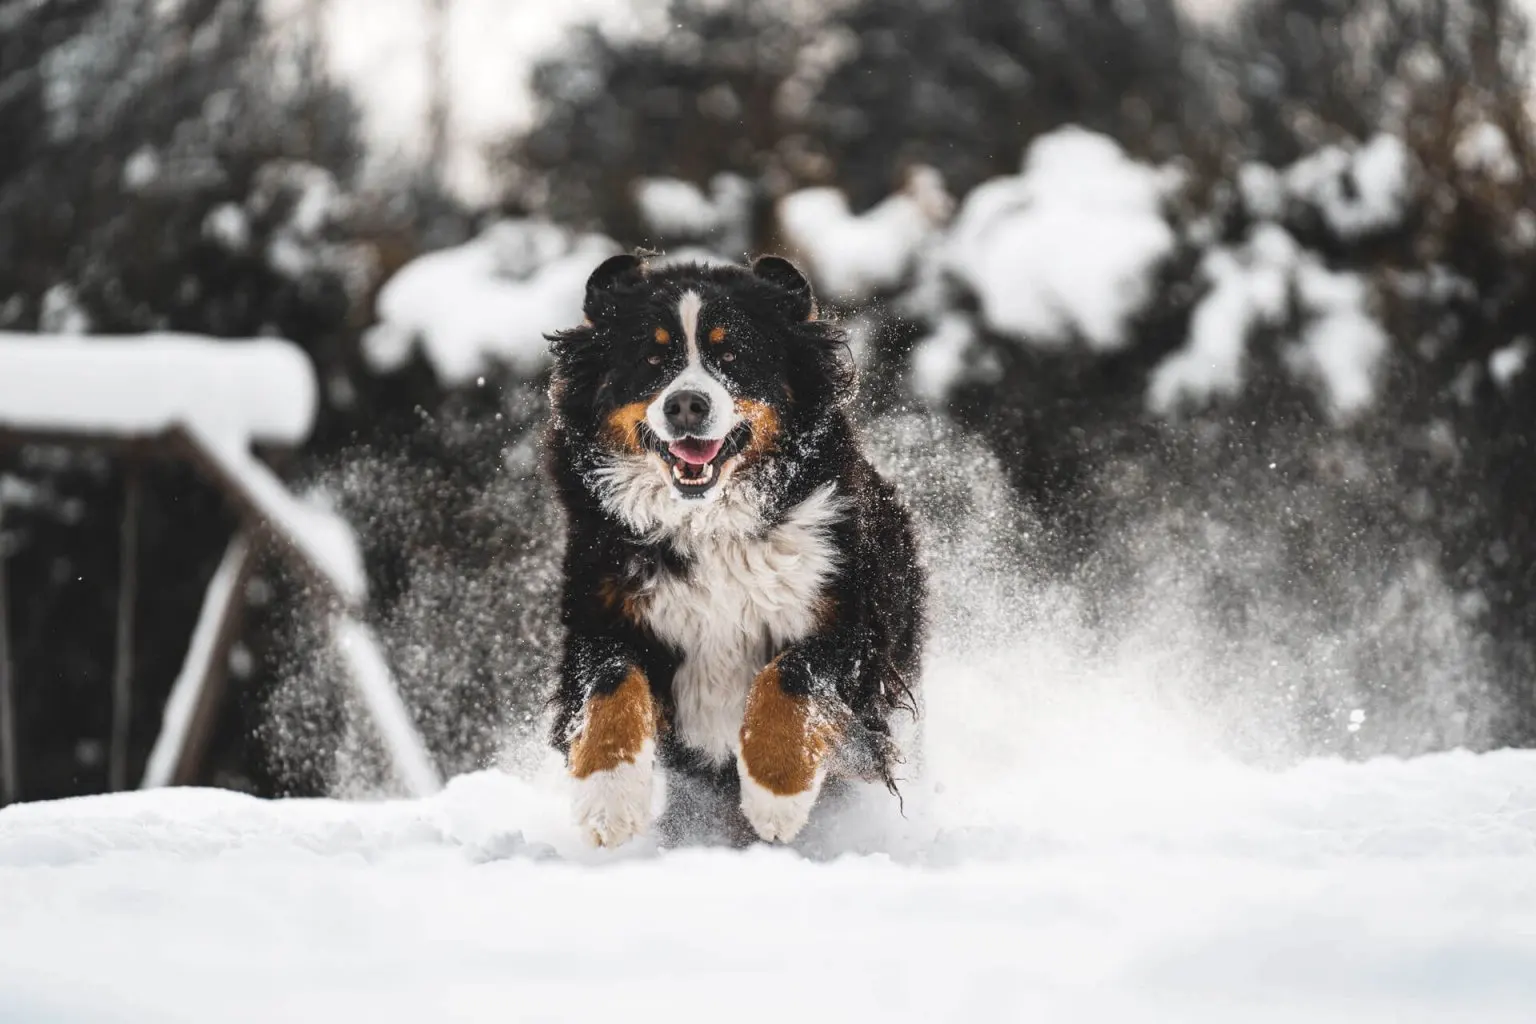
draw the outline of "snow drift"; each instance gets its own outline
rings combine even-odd
[[[1110,786],[1065,773],[1015,777],[988,818],[970,817],[937,792],[912,793],[905,821],[892,813],[855,841],[824,828],[803,849],[587,851],[567,822],[559,792],[492,772],[459,778],[441,796],[415,803],[262,802],[232,793],[182,790],[14,807],[0,814],[0,1020],[17,1021],[590,1020],[620,1013],[628,1020],[967,1019],[1294,1021],[1525,1020],[1536,993],[1536,754],[1512,752],[1354,765],[1318,761],[1275,776],[1218,764],[1151,773],[1126,764]]]

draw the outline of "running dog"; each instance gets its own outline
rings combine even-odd
[[[555,358],[545,455],[568,525],[561,614],[565,634],[554,706],[553,744],[566,755],[578,824],[597,845],[618,845],[650,828],[657,772],[668,776],[667,812],[689,792],[712,792],[744,840],[791,841],[804,826],[827,780],[854,778],[882,782],[894,792],[903,754],[892,732],[896,715],[918,715],[914,689],[923,635],[925,588],[910,519],[894,490],[864,457],[846,410],[856,382],[843,333],[819,315],[809,282],[791,262],[768,255],[744,266],[649,265],[639,257],[620,254],[599,265],[587,281],[582,325],[549,336]]]

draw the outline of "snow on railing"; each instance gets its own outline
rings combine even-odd
[[[442,785],[425,745],[399,695],[376,639],[357,619],[366,595],[366,575],[355,537],[347,523],[330,509],[295,496],[251,451],[252,443],[290,447],[302,442],[312,429],[319,396],[313,367],[300,348],[279,339],[232,341],[170,335],[118,338],[50,337],[0,333],[0,442],[16,444],[41,441],[107,448],[128,454],[179,458],[199,468],[237,508],[246,527],[231,545],[210,586],[182,668],[165,709],[163,726],[142,781],[145,787],[185,781],[211,721],[208,711],[235,637],[245,575],[258,547],[268,546],[305,577],[327,613],[332,640],[363,703],[384,742],[396,775],[414,795],[433,793]],[[120,595],[119,673],[131,662],[132,590]],[[115,696],[115,718],[126,716],[127,693]]]
[[[124,337],[45,336],[0,332],[0,425],[30,431],[140,438],[160,434],[175,426],[195,426],[207,435],[245,444],[298,445],[310,434],[318,405],[318,388],[313,368],[301,348],[280,339],[214,341],[205,338],[171,334]]]

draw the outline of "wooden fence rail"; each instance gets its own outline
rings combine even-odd
[[[246,582],[262,556],[272,556],[300,577],[342,666],[345,683],[355,692],[388,756],[394,780],[412,795],[428,795],[442,786],[435,764],[399,693],[376,638],[362,623],[363,583],[356,551],[340,558],[335,540],[302,528],[307,512],[267,467],[246,452],[229,449],[187,427],[175,426],[158,434],[131,436],[0,428],[0,447],[43,443],[93,449],[137,463],[146,458],[189,462],[222,493],[242,523],[211,581],[180,672],[168,699],[164,720],[142,777],[142,787],[193,783],[199,773],[224,692],[226,665],[238,636]],[[138,508],[133,469],[125,503],[116,656],[113,683],[113,727],[108,761],[113,788],[126,786],[126,724],[131,704],[131,667]],[[17,773],[15,700],[17,682],[10,656],[5,598],[4,552],[0,549],[0,804],[16,799],[21,788]]]

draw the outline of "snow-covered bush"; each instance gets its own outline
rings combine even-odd
[[[757,197],[753,185],[741,175],[722,172],[711,177],[708,194],[688,181],[664,177],[643,178],[635,184],[635,201],[646,245],[664,251],[685,247],[702,248],[736,259],[744,258],[750,246]]]
[[[975,296],[984,326],[1032,346],[1050,348],[1079,343],[1094,351],[1112,351],[1128,344],[1127,321],[1148,303],[1155,270],[1175,249],[1175,236],[1161,209],[1180,179],[1177,172],[1132,161],[1112,139],[1069,126],[1041,137],[1031,144],[1020,175],[987,181],[969,194],[937,256],[939,271]]]
[[[1128,158],[1114,140],[1070,126],[1041,137],[1029,147],[1021,174],[984,182],[966,197],[951,227],[921,252],[921,281],[900,305],[924,318],[932,328],[913,353],[913,390],[930,401],[941,400],[955,383],[967,377],[985,379],[995,373],[995,353],[970,342],[983,332],[1044,353],[1079,348],[1089,352],[1113,352],[1130,344],[1130,321],[1150,304],[1159,269],[1174,255],[1177,239],[1163,209],[1182,179],[1174,169],[1151,167]]]
[[[1315,255],[1302,251],[1292,237],[1274,224],[1257,224],[1244,244],[1234,248],[1218,246],[1205,253],[1200,266],[1200,280],[1208,289],[1194,308],[1185,345],[1165,358],[1153,369],[1147,395],[1149,409],[1160,416],[1241,396],[1251,363],[1245,347],[1261,329],[1282,329],[1295,316],[1303,325],[1283,353],[1282,366],[1300,381],[1318,384],[1323,405],[1332,416],[1344,420],[1362,411],[1374,399],[1379,367],[1388,350],[1388,338],[1369,310],[1367,285],[1357,273],[1329,271]]]
[[[500,364],[521,380],[534,377],[550,363],[544,333],[559,325],[580,322],[585,281],[594,265],[618,250],[616,245],[602,236],[575,234],[546,221],[524,220],[495,222],[474,239],[458,246],[425,254],[397,271],[380,292],[377,303],[379,321],[364,338],[364,353],[375,372],[389,372],[403,366],[418,345],[443,385],[461,387]]]
[[[903,189],[861,214],[853,214],[843,193],[832,187],[807,188],[783,197],[778,206],[779,227],[789,247],[804,259],[819,285],[822,301],[847,306],[890,294],[907,282],[925,248],[936,243],[954,208],[939,174],[929,167],[913,168]]]

